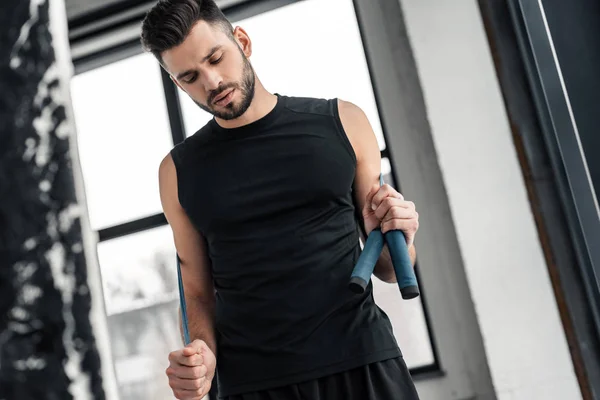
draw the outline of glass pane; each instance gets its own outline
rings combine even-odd
[[[328,98],[340,98],[354,103],[360,106],[368,116],[379,142],[380,149],[385,149],[385,144],[360,35],[353,7],[351,0],[311,0],[296,3],[235,23],[246,30],[252,41],[253,53],[250,60],[259,78],[267,90],[285,95]],[[192,134],[208,121],[211,116],[196,106],[184,92],[180,92],[184,118],[188,135]],[[310,29],[306,28],[307,21],[310,21]],[[285,32],[285,34],[274,34],[274,32]]]
[[[187,137],[192,135],[206,124],[212,117],[212,115],[203,110],[196,105],[185,92],[178,87],[177,89],[181,107],[184,125],[184,130]]]
[[[168,225],[147,231],[100,243],[98,247],[98,253],[102,276],[114,364],[121,398],[130,400],[167,399],[173,398],[164,373],[168,364],[167,355],[172,350],[181,347],[181,337],[179,331],[178,308],[178,292],[175,253],[171,231]]]
[[[92,228],[97,229],[147,216],[161,211],[157,177],[159,163],[173,145],[158,64],[151,55],[143,54],[77,75],[72,81],[71,88],[78,135],[78,143]]]

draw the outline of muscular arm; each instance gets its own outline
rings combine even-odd
[[[181,261],[181,271],[185,295],[190,335],[191,340],[199,339],[204,341],[215,354],[217,353],[214,327],[214,309],[215,305],[214,288],[210,271],[210,261],[207,256],[205,240],[192,224],[180,204],[178,198],[176,169],[172,159],[169,154],[161,163],[159,170],[159,183],[161,203],[167,220],[172,230],[176,249]]]
[[[379,185],[379,178],[381,170],[381,159],[380,152],[376,137],[366,115],[358,106],[339,99],[338,106],[341,122],[356,155],[357,161],[357,167],[354,186],[355,202],[358,211],[363,243],[366,235],[375,227],[365,223],[362,214],[369,193],[373,187]],[[396,279],[389,251],[386,244],[373,272],[376,277],[385,282],[394,283]],[[416,258],[416,251],[413,244],[409,248],[409,254],[414,265]]]

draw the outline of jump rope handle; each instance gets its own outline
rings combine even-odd
[[[400,291],[403,299],[411,299],[416,297],[420,294],[416,278],[408,250],[405,237],[402,231],[398,230],[389,231],[384,235],[379,228],[375,228],[368,236],[361,254],[351,276],[349,286],[352,291],[356,293],[363,293],[365,290],[370,280],[377,262],[383,249],[384,241],[387,243]],[[383,176],[384,175],[380,174],[380,185],[384,186]]]

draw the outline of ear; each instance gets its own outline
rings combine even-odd
[[[252,43],[246,31],[242,27],[236,26],[233,32],[233,35],[236,41],[247,58],[251,57],[252,51]]]

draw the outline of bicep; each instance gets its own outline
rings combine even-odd
[[[381,171],[381,155],[376,137],[367,117],[359,107],[351,103],[339,100],[338,107],[341,122],[345,132],[354,150],[357,161],[354,185],[355,199],[359,213],[364,208],[369,192],[379,186],[379,179]]]
[[[169,154],[161,163],[159,170],[159,188],[162,207],[166,218],[172,230],[176,250],[181,262],[181,273],[187,295],[202,298],[212,299],[213,295],[213,284],[210,272],[210,262],[207,255],[206,243],[203,237],[194,226],[180,204],[178,198],[176,169],[172,159]]]

